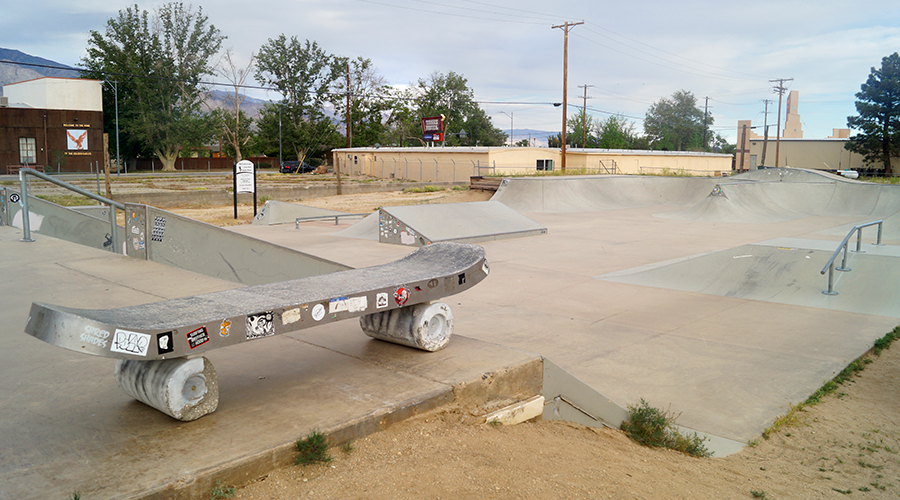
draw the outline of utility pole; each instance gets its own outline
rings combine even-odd
[[[586,118],[586,100],[590,97],[587,94],[587,89],[590,87],[595,87],[592,85],[586,84],[578,87],[584,89],[583,99],[582,120],[582,148],[586,148],[586,131],[587,127]]]
[[[764,101],[765,106],[764,117],[764,142],[763,146],[762,155],[761,166],[765,167],[766,163],[766,157],[768,134],[768,129],[767,116],[768,104],[773,101],[766,99]]]
[[[704,119],[703,128],[704,126],[703,146],[705,149],[708,145],[707,136],[707,128],[708,106],[708,101],[709,99],[707,95],[705,98],[704,115]]]
[[[568,35],[570,28],[584,23],[585,22],[571,23],[567,21],[562,25],[552,26],[553,29],[560,28],[564,29],[564,53],[563,78],[562,120],[561,147],[561,170],[565,171],[566,167],[566,140],[567,118],[567,71],[568,49]]]
[[[350,65],[349,60],[347,64],[346,89],[347,92],[346,97],[346,108],[347,112],[346,121],[346,136],[347,148],[351,148],[352,143],[351,134],[351,119],[350,90],[351,80],[350,69]]]
[[[778,82],[778,85],[773,87],[773,92],[779,94],[778,118],[777,122],[776,139],[776,160],[775,167],[778,168],[780,159],[780,137],[781,133],[780,129],[780,125],[782,98],[786,89],[784,83],[794,80],[792,78],[782,78],[778,79],[769,80],[770,83]]]

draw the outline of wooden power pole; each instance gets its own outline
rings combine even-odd
[[[584,23],[585,22],[571,23],[567,21],[562,25],[553,26],[552,29],[561,28],[564,30],[564,50],[563,73],[563,87],[562,114],[561,152],[561,170],[565,171],[566,167],[566,140],[567,118],[567,70],[568,48],[568,35],[570,28]]]
[[[778,79],[769,80],[770,83],[778,83],[778,85],[773,88],[773,92],[779,94],[778,118],[777,122],[776,139],[776,156],[775,167],[778,168],[780,159],[780,136],[781,134],[780,125],[782,98],[787,88],[783,86],[785,82],[794,80],[792,78],[782,78]]]

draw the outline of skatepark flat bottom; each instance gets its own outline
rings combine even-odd
[[[542,373],[540,356],[467,338],[465,327],[458,327],[450,346],[439,352],[429,353],[375,340],[363,334],[357,321],[350,320],[207,353],[218,373],[220,400],[218,411],[192,422],[180,422],[128,397],[115,385],[113,359],[90,356],[51,346],[22,333],[32,301],[46,301],[84,308],[113,308],[235,288],[240,285],[39,235],[33,243],[20,242],[21,230],[0,226],[0,271],[7,285],[2,292],[0,351],[0,393],[4,402],[0,415],[0,499],[67,498],[76,490],[85,498],[192,498],[206,498],[219,479],[225,484],[238,484],[260,477],[276,466],[292,463],[294,441],[318,429],[337,442],[356,439],[416,413],[455,401],[474,407],[527,397],[539,393]]]

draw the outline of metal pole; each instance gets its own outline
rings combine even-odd
[[[20,241],[27,242],[31,242],[35,241],[31,237],[29,209],[28,204],[27,184],[26,173],[22,170],[19,171],[20,183],[20,194],[21,192],[20,204],[23,216],[23,237]]]
[[[120,176],[121,165],[119,143],[119,132],[118,109],[117,82],[114,82],[115,102],[115,109],[116,131],[116,148],[117,170],[117,176]],[[127,176],[127,164],[124,170]]]
[[[112,205],[108,205],[109,211],[109,217],[111,229],[111,251],[114,253],[118,253],[118,239],[116,217],[116,208]]]

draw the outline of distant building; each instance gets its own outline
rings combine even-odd
[[[883,169],[882,163],[865,164],[862,156],[851,152],[844,147],[849,140],[851,131],[847,128],[834,128],[831,137],[815,139],[804,138],[799,113],[799,91],[791,91],[787,99],[787,106],[784,124],[779,147],[775,135],[767,136],[762,126],[754,127],[750,120],[738,120],[735,165],[737,170],[754,170],[765,167],[790,167],[833,171],[850,169],[876,172]]]
[[[13,172],[17,166],[38,166],[48,172],[87,172],[104,163],[102,97],[101,82],[96,80],[44,77],[35,79],[3,85],[4,97],[0,98],[0,173]]]
[[[468,181],[471,176],[486,175],[526,175],[538,172],[548,172],[560,169],[561,152],[559,148],[513,147],[438,147],[390,148],[345,148],[332,150],[333,164],[346,174],[359,174],[382,178],[408,179],[418,181]],[[728,175],[732,169],[733,155],[694,152],[589,149],[567,148],[567,170],[595,174],[643,174],[680,173],[702,176],[715,176]]]

